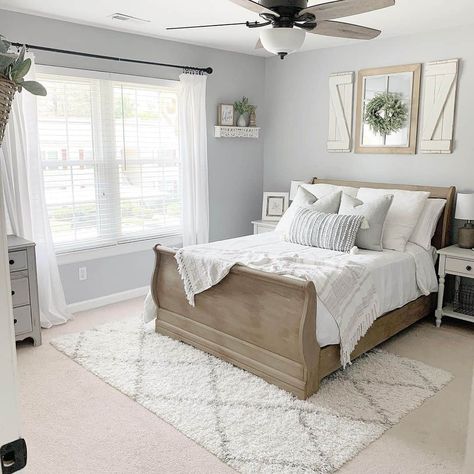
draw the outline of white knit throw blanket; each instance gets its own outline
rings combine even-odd
[[[339,253],[317,259],[292,255],[275,255],[265,252],[254,252],[242,250],[230,250],[211,248],[204,245],[180,249],[176,254],[179,272],[183,281],[186,295],[190,304],[194,307],[194,296],[210,288],[220,282],[229,272],[234,265],[239,264],[266,272],[282,275],[289,275],[313,282],[318,296],[334,318],[339,328],[341,345],[340,353],[341,363],[344,368],[350,363],[350,355],[359,340],[368,330],[380,314],[380,307],[372,277],[365,265],[355,262],[349,254]]]

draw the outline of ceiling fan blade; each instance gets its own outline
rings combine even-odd
[[[256,2],[252,0],[229,0],[233,3],[249,10],[255,13],[260,14],[264,13],[266,14],[270,14],[276,17],[279,17],[280,15],[272,10],[263,6]]]
[[[255,47],[256,50],[261,49],[263,49],[264,48],[262,43],[260,39],[259,39]]]
[[[364,13],[388,7],[395,5],[395,0],[339,0],[311,6],[298,12],[300,16],[306,13],[313,14],[316,18],[317,21],[328,20],[350,16]]]
[[[166,30],[178,30],[189,29],[204,28],[219,27],[228,26],[247,25],[248,22],[240,22],[238,23],[229,23],[219,24],[199,25],[190,26],[174,27],[167,27]]]
[[[364,40],[368,40],[373,39],[380,35],[381,31],[379,30],[353,24],[333,21],[320,21],[312,30],[305,30],[309,33],[312,33],[327,36],[346,38]]]

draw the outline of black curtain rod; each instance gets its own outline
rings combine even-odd
[[[141,60],[131,59],[88,53],[60,49],[27,44],[25,44],[26,48],[35,50],[65,54],[100,59],[111,60],[121,62],[126,62],[138,64],[143,64],[187,70],[200,72],[210,74],[214,73],[212,67],[202,68],[198,67],[177,65],[164,63],[160,63]],[[23,43],[12,42],[11,45],[18,47],[22,47]]]

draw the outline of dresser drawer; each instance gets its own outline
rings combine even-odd
[[[445,267],[447,272],[454,272],[456,273],[474,277],[474,263],[465,260],[447,257]]]
[[[13,309],[14,324],[15,330],[15,334],[18,335],[33,331],[32,330],[31,310],[30,306],[24,306],[18,307]]]
[[[20,278],[16,279],[12,279],[11,281],[12,299],[13,307],[28,305],[30,304],[29,286],[29,282],[28,278]]]
[[[28,265],[27,258],[27,254],[26,250],[19,251],[9,252],[9,266],[10,272],[18,271],[27,269]]]

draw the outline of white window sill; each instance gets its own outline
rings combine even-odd
[[[150,252],[157,243],[165,246],[174,247],[182,246],[182,235],[169,235],[161,237],[156,237],[152,239],[124,243],[97,248],[80,250],[57,254],[57,260],[59,265],[63,265],[110,257],[143,251],[150,250]]]

